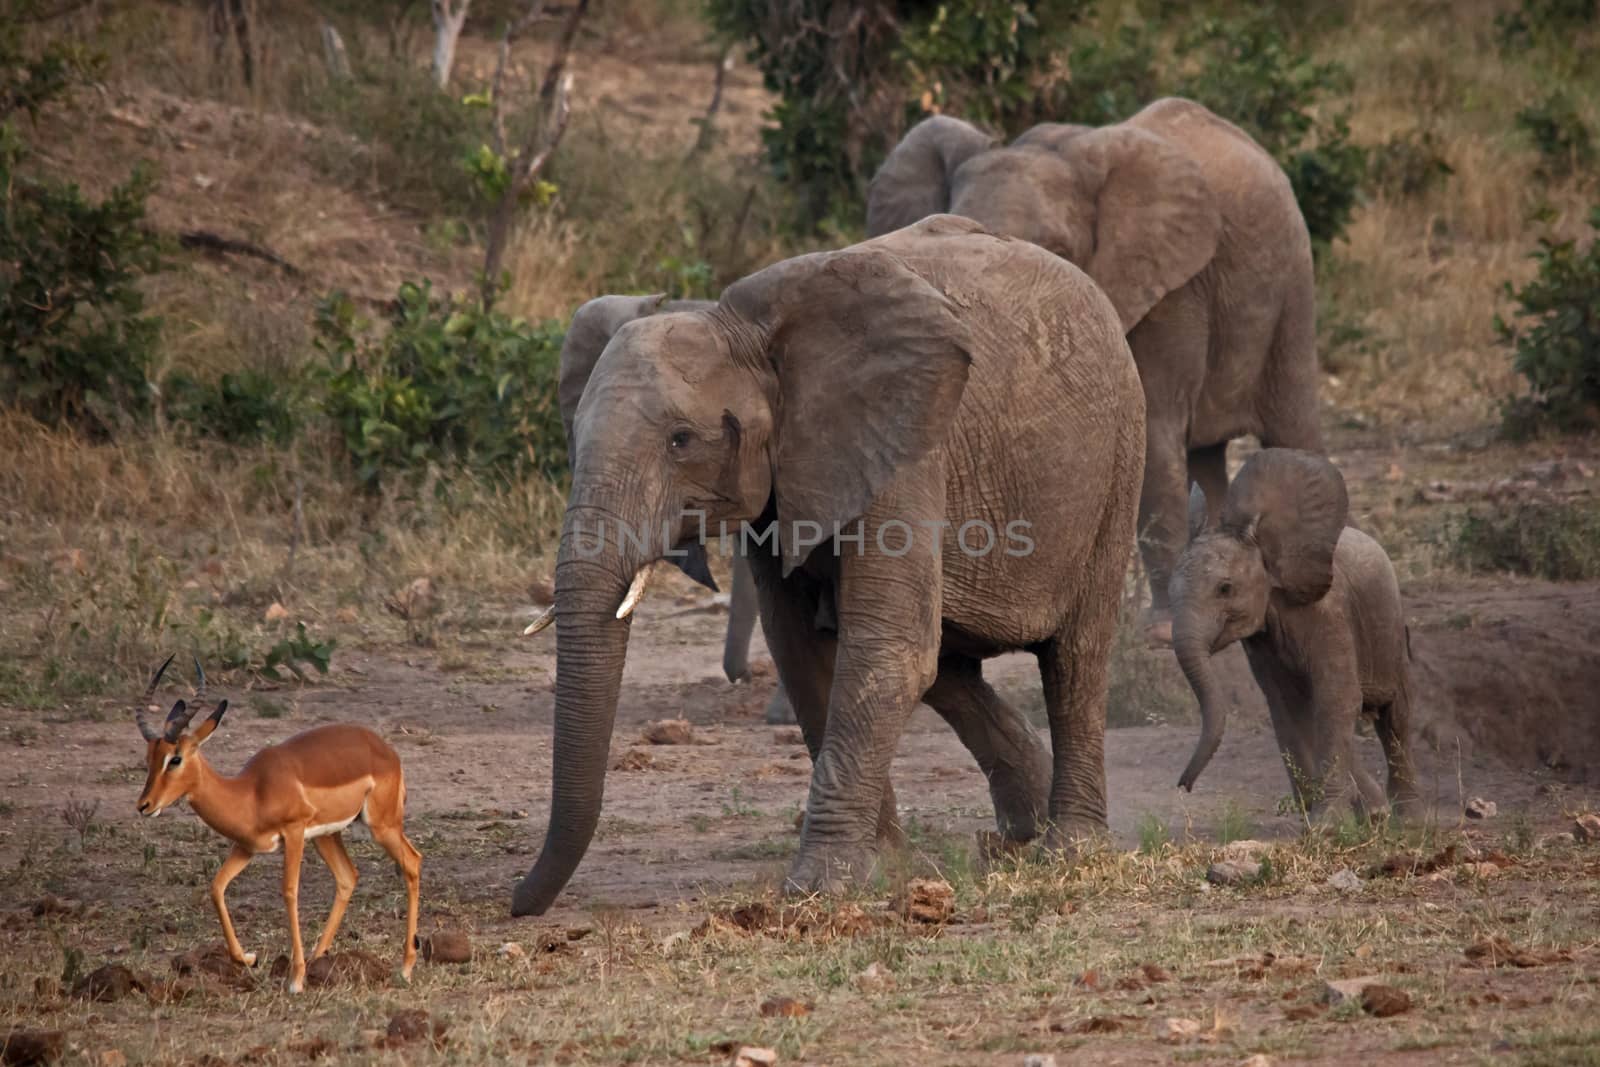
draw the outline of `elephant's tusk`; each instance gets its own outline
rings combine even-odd
[[[523,632],[524,636],[536,634],[547,627],[555,621],[555,607],[551,605],[527,626]]]
[[[626,594],[617,610],[615,617],[620,620],[629,617],[642,598],[652,573],[654,564],[647,564],[637,572]]]

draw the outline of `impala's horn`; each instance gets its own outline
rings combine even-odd
[[[175,657],[175,653],[167,659],[155,673],[136,707],[136,723],[142,736],[148,741],[153,741],[162,737],[164,733],[150,725],[148,718],[149,706],[164,673]]]

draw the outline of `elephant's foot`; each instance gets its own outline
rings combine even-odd
[[[1040,778],[1027,770],[1001,765],[996,767],[989,777],[990,792],[995,811],[997,831],[1006,839],[1015,842],[1030,842],[1042,833],[1047,820],[1049,785],[1049,778]]]
[[[767,724],[782,725],[795,724],[797,720],[793,707],[781,682],[775,689],[765,711],[765,720]]]
[[[870,878],[876,869],[878,861],[877,852],[872,846],[848,843],[816,843],[809,845],[803,844],[784,882],[783,891],[786,896],[802,896],[814,894],[838,895]]]
[[[1413,787],[1399,789],[1391,800],[1392,817],[1399,822],[1406,824],[1421,824],[1426,818],[1426,806],[1418,790]]]

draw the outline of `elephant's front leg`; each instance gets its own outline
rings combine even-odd
[[[1309,757],[1314,765],[1311,777],[1309,815],[1312,823],[1332,827],[1365,807],[1370,793],[1381,806],[1383,795],[1356,764],[1354,746],[1355,724],[1363,706],[1354,661],[1325,648],[1322,653],[1329,661],[1319,665],[1310,682],[1309,719],[1303,724],[1309,735]]]
[[[838,641],[824,737],[814,765],[800,847],[786,885],[791,892],[834,891],[869,874],[875,864],[880,814],[888,797],[889,770],[904,723],[936,676],[941,600],[938,548],[929,528],[915,529],[906,554],[892,557],[875,550],[878,523],[871,515],[865,522],[864,547],[840,543],[836,608]],[[930,514],[943,518],[942,478],[936,494],[887,493],[875,508],[876,514],[902,520],[886,533],[898,549],[900,528]]]

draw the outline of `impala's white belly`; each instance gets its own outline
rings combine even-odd
[[[308,840],[327,835],[340,832],[350,825],[360,813],[359,812],[342,821],[318,825],[308,826],[304,837]]]

